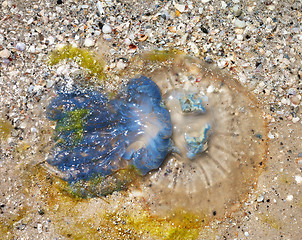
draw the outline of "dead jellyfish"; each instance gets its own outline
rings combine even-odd
[[[235,80],[227,74],[197,59],[182,55],[173,54],[163,61],[154,60],[149,55],[133,62],[124,74],[124,79],[131,79],[115,98],[109,99],[105,93],[89,90],[58,91],[58,95],[50,104],[47,110],[48,117],[57,122],[55,132],[56,146],[47,162],[56,173],[70,183],[72,190],[83,196],[92,196],[107,195],[115,191],[126,189],[137,174],[142,176],[139,186],[140,195],[150,211],[154,215],[167,216],[179,210],[209,217],[211,216],[222,217],[226,212],[236,209],[252,189],[266,153],[266,130],[261,111],[259,111],[256,99]],[[132,79],[133,75],[141,76]]]
[[[144,183],[143,192],[151,211],[155,214],[164,215],[171,213],[171,209],[180,209],[208,216],[222,217],[227,212],[231,212],[237,208],[251,190],[255,182],[266,153],[266,125],[256,100],[253,95],[246,90],[232,77],[226,73],[193,57],[178,55],[167,64],[159,67],[156,62],[147,61],[144,65],[150,67],[146,74],[160,87],[163,98],[163,104],[170,113],[172,125],[172,141],[170,153],[159,169],[149,174]]]

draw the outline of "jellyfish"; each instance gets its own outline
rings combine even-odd
[[[82,180],[86,181],[97,176],[107,176],[130,165],[135,167],[142,176],[153,170],[158,168],[166,157],[170,147],[170,140],[172,133],[172,126],[170,116],[168,110],[161,105],[161,94],[157,85],[147,77],[142,76],[137,78],[131,79],[121,92],[113,99],[109,99],[104,93],[93,90],[74,89],[71,91],[59,90],[57,97],[51,101],[47,109],[47,117],[51,120],[56,121],[55,138],[56,144],[51,157],[46,161],[52,166],[57,168],[63,175],[63,179],[71,183]]]

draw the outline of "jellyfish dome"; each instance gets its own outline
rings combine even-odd
[[[150,171],[159,167],[167,156],[170,144],[170,138],[172,134],[172,127],[169,113],[161,104],[161,94],[157,85],[147,77],[141,76],[141,77],[130,80],[124,89],[114,99],[108,99],[104,93],[90,90],[58,91],[57,97],[51,101],[47,109],[47,115],[50,120],[56,121],[55,136],[56,145],[53,151],[52,157],[47,160],[48,164],[56,168],[63,175],[63,179],[71,183],[81,180],[85,181],[97,176],[107,176],[120,169],[125,168],[130,165],[134,166],[143,176]]]

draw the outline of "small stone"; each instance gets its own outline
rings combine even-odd
[[[240,16],[242,11],[241,10],[239,5],[234,5],[232,9],[234,13],[234,14],[236,17]]]
[[[0,57],[3,58],[9,58],[11,54],[12,53],[8,50],[6,49],[2,49],[4,50],[0,51]]]
[[[300,104],[300,100],[298,96],[294,96],[291,98],[291,102],[295,105],[299,105]]]
[[[102,4],[99,0],[96,5],[99,13],[101,15],[105,14],[105,12],[103,8]]]
[[[189,42],[188,45],[189,45],[191,50],[196,56],[199,55],[199,50],[197,46],[194,42]]]
[[[237,40],[242,41],[243,39],[243,35],[242,34],[238,34],[237,36]]]
[[[224,9],[228,6],[227,5],[224,1],[221,1],[221,8]]]
[[[104,34],[103,37],[103,39],[107,41],[111,41],[112,40],[112,36],[109,34]]]
[[[36,49],[34,45],[33,45],[29,47],[28,52],[33,53],[37,52],[36,51]]]
[[[118,70],[122,70],[126,68],[127,65],[121,60],[117,62],[116,67]]]
[[[261,193],[257,198],[257,202],[262,202],[264,199],[264,197]]]
[[[207,89],[207,93],[211,93],[214,92],[214,88],[211,84]]]
[[[237,17],[234,22],[235,27],[240,28],[245,28],[246,26],[246,22],[238,19]]]
[[[86,38],[84,42],[84,46],[86,47],[90,47],[94,46],[95,43],[93,39],[89,38]]]
[[[246,232],[243,234],[247,237],[250,235],[248,234],[250,233]]]
[[[37,227],[39,233],[42,233],[43,229],[42,228],[42,224],[39,223]]]
[[[105,24],[102,28],[102,32],[105,34],[111,33],[112,31],[111,27],[107,24]]]
[[[272,139],[276,138],[274,136],[270,131],[268,134],[268,138]]]
[[[218,67],[222,69],[228,66],[228,61],[224,59],[220,60],[217,62]]]
[[[26,45],[24,43],[20,42],[18,43],[17,43],[15,48],[19,51],[24,51],[26,49]]]
[[[296,175],[295,178],[295,182],[296,180],[297,184],[301,184],[302,182],[302,176],[300,175]]]
[[[293,123],[297,123],[300,119],[299,117],[294,117],[292,120]]]
[[[6,1],[5,0],[2,4],[2,7],[5,8],[8,6],[8,2]]]
[[[175,4],[175,8],[181,13],[185,11],[185,5],[183,4]]]
[[[293,199],[293,195],[288,195],[286,199],[286,201],[292,201]]]

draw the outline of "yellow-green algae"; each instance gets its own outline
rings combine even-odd
[[[170,49],[168,50],[154,50],[147,53],[141,55],[142,59],[149,61],[162,62],[164,62],[175,58],[178,55],[183,53],[179,50],[175,49]]]
[[[11,124],[7,121],[3,119],[0,118],[0,139],[7,139],[9,137],[11,132],[13,128]]]
[[[75,47],[75,46],[70,45],[66,45],[50,53],[48,61],[50,65],[55,65],[62,61],[66,59],[72,60],[76,62],[82,67],[85,69],[87,69],[91,76],[98,78],[100,80],[104,80],[106,79],[106,75],[104,71],[104,68],[105,64],[102,59],[98,57],[90,51],[85,49]]]
[[[281,229],[281,223],[276,219],[272,216],[263,214],[260,217],[260,218],[262,221],[263,222],[269,225],[273,228],[278,230]]]
[[[68,139],[71,141],[72,145],[73,146],[81,141],[83,137],[84,129],[84,123],[86,122],[86,118],[88,115],[90,111],[89,109],[78,109],[68,112],[66,112],[65,116],[57,122],[55,130],[55,136],[54,138],[56,142],[60,143],[60,142],[64,143],[66,139],[59,137],[63,134],[68,132],[72,132],[73,133],[68,135]]]
[[[51,220],[59,234],[71,239],[140,239],[145,236],[148,239],[160,239],[171,240],[177,239],[190,240],[197,239],[201,230],[210,220],[202,214],[187,212],[181,209],[176,210],[167,217],[160,217],[152,216],[144,204],[140,206],[135,205],[135,210],[120,206],[114,211],[108,210],[110,205],[115,203],[115,198],[101,198],[106,207],[95,208],[91,209],[91,202],[95,199],[85,199],[77,197],[61,189],[68,189],[68,184],[59,178],[49,174],[42,166],[38,165],[26,170],[24,174],[24,181],[26,192],[29,196],[34,192],[40,191],[35,195],[35,199],[43,203],[44,216]],[[8,230],[8,226],[3,230]]]

